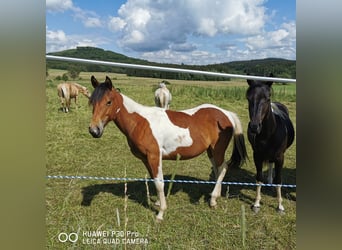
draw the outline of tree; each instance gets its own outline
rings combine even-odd
[[[67,73],[64,73],[62,76],[62,80],[64,81],[68,81],[68,77]]]
[[[79,67],[75,66],[70,66],[68,69],[68,74],[73,80],[79,76],[80,72],[81,71]]]

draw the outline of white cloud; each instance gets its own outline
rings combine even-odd
[[[198,31],[200,34],[204,34],[212,37],[213,36],[217,33],[218,29],[214,26],[216,26],[214,20],[210,18],[202,18],[200,21]]]
[[[108,26],[110,30],[114,32],[119,31],[121,31],[125,27],[127,23],[123,19],[116,17],[111,17],[109,21],[109,22]]]
[[[179,48],[185,47],[190,49],[176,50],[177,46],[175,45],[167,49],[142,53],[142,57],[147,60],[159,62],[194,64],[209,64],[243,60],[258,59],[273,57],[279,58],[296,59],[296,28],[294,20],[292,22],[284,23],[279,26],[279,29],[267,32],[268,31],[263,31],[256,35],[247,36],[242,38],[228,39],[224,41],[217,42],[215,46],[218,51],[211,51],[201,48],[200,44],[193,45],[189,43],[185,43]],[[211,41],[210,38],[205,41]]]
[[[46,39],[49,41],[55,41],[56,43],[60,42],[63,43],[67,41],[66,35],[65,35],[64,31],[60,30],[55,31],[47,30],[46,33]]]
[[[139,51],[153,51],[169,49],[172,45],[185,43],[190,36],[198,36],[211,37],[217,34],[256,34],[262,30],[266,19],[265,9],[262,5],[265,0],[228,0],[224,1],[202,0],[191,0],[177,1],[161,0],[157,1],[151,0],[129,0],[121,6],[118,12],[118,16],[112,17],[109,27],[114,32],[120,31],[121,35],[119,43],[122,47]]]
[[[73,8],[73,4],[72,0],[46,0],[46,10],[52,12],[62,12]]]
[[[98,18],[95,12],[84,10],[78,7],[73,4],[72,0],[46,0],[46,10],[49,12],[63,12],[68,10],[72,11],[74,18],[77,19],[81,20],[84,26],[88,28],[101,27],[103,26],[101,21],[99,17]]]
[[[272,31],[266,32],[264,32],[255,36],[247,37],[249,38],[245,39],[246,45],[249,49],[253,50],[257,50],[269,48],[289,47],[293,47],[295,45],[296,37],[296,30],[294,22],[290,23],[286,23],[282,24],[280,29]]]
[[[114,33],[109,39],[108,32],[106,37],[93,36],[90,32],[84,35],[76,35],[66,34],[61,30],[47,30],[46,50],[49,52],[72,48],[79,46],[93,46],[98,47],[103,44],[114,43],[111,39],[115,40],[118,46],[125,52],[137,52],[139,57],[155,62],[195,64],[206,64],[271,57],[279,57],[291,59],[296,58],[296,26],[295,21],[291,21],[278,25],[272,21],[276,14],[274,10],[266,9],[265,4],[266,0],[186,0],[179,1],[161,0],[127,0],[119,9],[116,16],[104,16],[91,11],[82,9],[74,5],[72,0],[47,0],[47,11],[61,12],[70,10],[73,17],[87,28],[99,27],[108,29]],[[277,28],[269,30],[270,26]]]
[[[92,11],[84,10],[78,7],[74,7],[72,10],[73,11],[73,15],[76,20],[81,20],[81,21],[86,28],[91,28],[102,27],[103,25],[101,20],[96,13]]]
[[[86,35],[68,35],[62,30],[51,30],[50,31],[48,27],[46,27],[46,51],[47,53],[51,52],[55,52],[70,49],[75,48],[78,46],[86,46],[99,47],[104,44],[113,43],[108,38],[100,37],[90,38]]]

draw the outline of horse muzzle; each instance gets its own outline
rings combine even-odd
[[[99,127],[97,126],[91,127],[93,126],[89,126],[89,133],[95,138],[100,138],[102,135],[103,131],[104,130]]]
[[[261,124],[257,123],[252,123],[251,121],[248,125],[248,128],[251,133],[255,134],[259,134],[261,131]]]

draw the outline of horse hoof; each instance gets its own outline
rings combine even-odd
[[[160,217],[159,215],[159,218],[157,214],[156,219],[156,223],[161,223],[163,221],[163,217]]]
[[[278,207],[277,210],[277,211],[280,215],[284,215],[285,214],[285,210]]]
[[[216,208],[217,206],[217,202],[215,201],[210,201],[210,207],[212,208]]]
[[[252,205],[251,208],[252,209],[254,213],[258,213],[260,211],[260,207]]]

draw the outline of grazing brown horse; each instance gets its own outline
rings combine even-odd
[[[158,221],[163,219],[163,214],[167,207],[165,199],[162,164],[162,160],[177,160],[177,155],[182,160],[191,159],[206,151],[215,171],[217,182],[211,194],[210,206],[215,206],[217,197],[221,196],[221,183],[229,166],[240,166],[246,159],[246,149],[241,124],[236,114],[209,104],[204,104],[191,109],[180,111],[173,111],[160,108],[143,106],[117,91],[113,86],[110,78],[106,77],[106,81],[100,84],[93,75],[90,80],[95,89],[90,98],[90,103],[93,107],[93,114],[89,129],[90,134],[96,138],[101,137],[107,124],[112,120],[126,137],[132,153],[143,162],[155,184],[158,195],[160,208],[157,217]],[[234,145],[230,162],[225,163],[225,152],[232,137],[234,137]]]
[[[167,88],[164,82],[160,82],[162,83],[159,83],[159,87],[155,92],[155,103],[157,107],[160,107],[165,109],[169,109],[169,106],[172,99],[172,96],[170,92]]]
[[[268,183],[279,184],[276,188],[278,203],[278,211],[283,212],[284,208],[282,204],[281,187],[281,171],[283,167],[284,159],[284,154],[286,150],[294,142],[294,128],[289,116],[289,112],[285,105],[277,102],[271,102],[271,90],[272,82],[265,82],[261,81],[247,80],[249,87],[246,94],[249,106],[249,113],[250,121],[248,125],[248,139],[253,149],[253,157],[257,172],[256,177],[257,183],[263,183],[262,169],[264,164],[268,164]],[[252,209],[256,212],[258,212],[260,208],[261,193],[261,186],[257,185],[256,199]],[[275,169],[275,175],[272,180],[272,168],[274,163]]]
[[[73,97],[75,100],[75,105],[77,105],[77,99],[80,92],[88,98],[90,97],[90,93],[87,88],[79,84],[75,83],[59,83],[57,87],[58,96],[60,97],[63,112],[64,112],[68,113],[70,108],[71,100]]]

